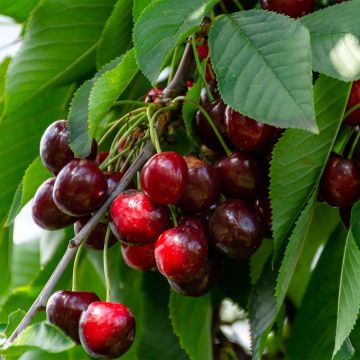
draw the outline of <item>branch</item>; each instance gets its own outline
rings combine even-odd
[[[151,140],[149,140],[139,155],[131,165],[123,177],[117,188],[115,190],[102,206],[92,217],[75,237],[69,243],[68,248],[49,279],[40,293],[22,320],[14,331],[4,344],[3,349],[7,349],[18,336],[30,323],[37,312],[44,308],[57,283],[67,267],[70,263],[75,255],[79,246],[88,236],[102,218],[109,208],[114,199],[126,189],[130,183],[132,179],[145,163],[154,153],[154,149]],[[174,78],[164,92],[168,96],[174,97],[178,95],[186,81],[187,73],[193,59],[191,46],[187,44],[182,58]]]

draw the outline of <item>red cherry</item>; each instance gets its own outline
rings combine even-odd
[[[360,103],[360,80],[353,82],[351,91],[347,106],[347,110]],[[355,111],[345,119],[345,123],[346,123],[350,125],[360,125],[360,109],[359,109]]]
[[[207,43],[203,45],[198,45],[197,47],[197,51],[198,55],[201,60],[205,60],[208,57],[209,53],[209,48]]]
[[[86,241],[85,246],[92,249],[97,250],[103,250],[104,246],[106,233],[107,229],[107,223],[99,222],[89,235]],[[86,216],[88,217],[83,217],[78,220],[74,225],[74,232],[76,236],[80,231],[91,218],[91,216]],[[111,231],[108,244],[108,248],[112,246],[118,241]]]
[[[55,181],[53,195],[55,203],[61,211],[74,216],[82,216],[87,215],[102,205],[106,198],[107,192],[107,184],[105,176],[95,164],[89,160],[73,160],[63,168],[58,175]]]
[[[163,153],[156,154],[149,159],[142,169],[141,174],[141,182],[142,188],[145,193],[151,200],[160,204],[173,204],[177,202],[183,193],[186,185],[188,174],[187,164],[181,155],[175,152],[161,152]]]
[[[53,199],[53,190],[55,181],[55,177],[47,180],[40,186],[36,192],[32,202],[32,217],[36,224],[44,229],[49,230],[54,230],[64,228],[73,223],[77,220],[77,218],[66,214],[59,210],[55,203]]]
[[[229,200],[222,203],[216,208],[209,221],[210,237],[215,247],[230,257],[242,259],[246,258],[252,255],[260,245],[262,241],[263,230],[261,221],[253,208],[246,203],[240,200]]]
[[[263,185],[263,174],[257,159],[253,155],[237,151],[231,155],[224,158],[216,164],[216,168],[218,171],[220,181],[220,185],[222,193],[229,198],[238,198],[246,200],[252,200],[258,195]]]
[[[88,309],[84,311],[80,319],[79,329],[80,341],[85,350],[90,356],[101,359],[105,358],[114,359],[124,354],[130,347],[134,341],[135,333],[135,320],[129,308],[122,304],[109,302],[102,302],[98,301],[89,305]]]
[[[104,174],[106,178],[108,188],[107,193],[108,198],[111,194],[112,194],[119,184],[124,174],[120,172],[104,172]]]
[[[208,232],[207,223],[205,219],[200,216],[196,215],[182,215],[178,220],[178,225],[180,225],[189,226],[194,228],[199,231],[206,237],[208,236]]]
[[[155,243],[151,243],[146,245],[140,246],[129,246],[121,243],[121,249],[124,261],[130,267],[136,270],[143,271],[148,271],[156,268],[155,258],[154,251]]]
[[[156,87],[158,88],[152,88],[147,94],[145,98],[145,103],[152,103],[156,102],[156,100],[160,99],[162,95],[164,89]]]
[[[330,157],[321,180],[320,189],[322,195],[326,202],[332,206],[337,207],[346,207],[350,206],[360,198],[360,167],[356,160],[345,159],[338,155],[332,154]]]
[[[46,304],[46,314],[48,322],[55,325],[61,329],[76,342],[80,344],[79,333],[79,322],[82,312],[87,309],[90,304],[100,300],[97,295],[91,292],[76,292],[63,290],[53,293]]]
[[[218,176],[216,170],[199,159],[193,156],[185,156],[184,158],[188,167],[188,180],[183,194],[178,203],[179,207],[186,212],[191,213],[198,213],[206,210],[217,201],[220,195],[219,182]]]
[[[225,112],[225,121],[227,133],[233,144],[240,150],[249,151],[259,150],[265,148],[272,138],[274,130],[274,128],[268,125],[258,122],[235,111],[228,106]]]
[[[130,245],[143,245],[148,243],[155,242],[159,235],[166,230],[169,224],[169,214],[168,209],[151,201],[143,192],[134,190],[128,190],[115,198],[110,208],[110,224],[113,231],[119,240]]]
[[[286,0],[260,0],[262,8],[280,13],[285,14],[291,17],[297,18],[302,16],[313,11],[315,6],[316,0],[290,0],[292,1]]]
[[[109,155],[109,151],[107,150],[100,152],[96,157],[95,161],[94,161],[97,166],[101,165],[108,156]]]
[[[179,225],[162,233],[156,242],[155,247],[155,258],[158,269],[166,278],[179,282],[185,282],[193,280],[205,264],[208,252],[208,245],[203,233],[190,226]]]

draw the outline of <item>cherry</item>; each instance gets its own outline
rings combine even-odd
[[[52,294],[47,303],[46,308],[46,312],[47,320],[61,329],[76,342],[80,344],[79,333],[79,322],[82,312],[87,309],[90,304],[100,300],[97,295],[91,292],[78,292],[62,290]]]
[[[223,194],[230,198],[238,198],[246,200],[251,200],[255,198],[262,188],[263,182],[263,175],[259,164],[257,160],[253,155],[237,151],[231,155],[224,158],[216,164],[216,168],[218,171],[220,182],[220,187]]]
[[[207,209],[218,200],[220,194],[219,181],[216,170],[199,159],[193,156],[185,156],[184,158],[187,164],[189,170],[187,184],[183,194],[177,204],[186,212],[193,213],[201,212]]]
[[[274,128],[268,125],[256,121],[235,111],[228,106],[225,112],[225,121],[227,134],[234,145],[241,150],[248,151],[261,150],[267,145],[272,138],[274,130]]]
[[[47,180],[40,186],[36,192],[32,202],[32,217],[36,224],[44,229],[49,230],[54,230],[63,228],[75,222],[77,218],[68,215],[59,210],[55,203],[53,199],[53,190],[54,186],[55,178],[52,178]]]
[[[169,284],[173,290],[182,295],[195,297],[199,297],[211,291],[214,286],[220,277],[222,272],[223,264],[223,255],[215,251],[209,252],[209,253],[206,263],[196,276],[196,278],[189,282],[177,282],[172,280],[168,280]]]
[[[106,198],[107,192],[107,182],[105,176],[100,170],[95,163],[89,160],[73,160],[63,168],[58,175],[55,181],[53,195],[55,203],[60,209],[62,211],[70,215],[81,216],[87,215],[102,205]]]
[[[208,57],[209,53],[209,48],[207,43],[205,43],[205,44],[197,46],[197,51],[198,55],[201,60],[205,60]]]
[[[160,98],[161,98],[163,91],[163,90],[164,89],[156,87],[158,88],[152,88],[147,94],[145,98],[145,103],[153,103]]]
[[[112,194],[119,184],[124,174],[120,172],[104,172],[106,178],[108,190],[107,191],[107,195],[108,197]]]
[[[208,87],[210,91],[214,98],[215,99],[216,99],[220,98],[220,94],[218,89],[216,80],[214,79],[210,79],[212,80],[207,81]],[[205,87],[203,87],[201,91],[201,103],[204,104],[208,103],[209,101],[207,92]],[[224,120],[221,122],[224,123]]]
[[[154,252],[155,243],[151,243],[146,245],[140,246],[130,246],[123,244],[121,245],[121,249],[124,261],[130,267],[136,270],[143,271],[148,271],[156,268]]]
[[[316,0],[291,0],[293,1],[285,0],[260,0],[262,8],[280,13],[282,13],[295,18],[300,17],[304,15],[313,11],[315,6]]]
[[[321,194],[327,203],[335,207],[346,207],[350,206],[360,198],[360,167],[356,160],[345,159],[336,154],[332,154],[329,159],[322,177],[320,187]]]
[[[95,161],[94,161],[97,166],[101,165],[108,156],[109,155],[109,151],[107,150],[100,152],[96,157]]]
[[[347,109],[349,109],[356,105],[360,102],[360,80],[353,82],[351,91],[347,106]],[[360,125],[360,109],[359,109],[357,110],[356,110],[350,115],[345,119],[345,123],[349,124],[350,125]]]
[[[205,219],[200,216],[196,215],[182,215],[178,220],[178,225],[183,225],[192,227],[201,232],[206,238],[208,235],[207,223]]]
[[[188,174],[187,164],[181,155],[175,152],[161,152],[163,153],[156,154],[149,159],[142,169],[141,174],[141,182],[142,188],[145,193],[151,200],[160,204],[173,204],[177,202],[183,193],[186,185]]]
[[[208,253],[208,247],[207,240],[202,232],[197,230],[193,227],[182,225],[167,230],[160,235],[155,245],[155,258],[159,272],[169,279],[179,282],[183,282],[192,281],[203,267],[206,261]]]
[[[252,255],[260,245],[262,241],[263,231],[263,227],[260,219],[254,209],[248,204],[240,200],[228,200],[218,205],[210,218],[209,223],[210,237],[214,245],[221,251],[230,257],[235,258],[243,259]]]
[[[133,190],[128,190],[115,198],[110,208],[110,224],[114,233],[120,241],[130,245],[143,245],[148,243],[155,242],[159,235],[166,230],[169,224],[169,213],[167,208],[153,202],[141,191]]]
[[[196,113],[196,131],[197,135],[201,141],[203,143],[209,148],[213,150],[222,150],[222,147],[211,126],[203,114],[198,110]],[[225,124],[225,112],[226,106],[221,99],[218,99],[204,105],[203,106],[205,110],[209,115],[222,136],[227,140],[227,136]]]
[[[99,359],[102,358],[113,359],[117,358],[126,352],[133,343],[135,335],[135,320],[129,308],[122,304],[118,303],[97,301],[90,304],[86,311],[84,311],[80,319],[79,330],[80,341],[86,352],[91,356]]]
[[[86,241],[85,246],[92,249],[97,250],[103,250],[104,246],[106,233],[107,229],[107,223],[99,222],[92,231],[89,235]],[[87,216],[79,219],[74,225],[74,232],[76,236],[89,220],[90,220],[91,216]],[[108,248],[112,246],[118,241],[111,231],[109,239]]]

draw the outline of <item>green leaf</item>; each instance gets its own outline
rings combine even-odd
[[[96,81],[104,74],[108,71],[114,69],[122,61],[123,57],[118,57],[105,66],[91,79],[86,81],[78,88],[73,97],[68,115],[68,123],[70,135],[69,138],[69,143],[71,148],[76,155],[81,158],[87,157],[90,154],[92,145],[92,139],[89,134],[88,123],[88,115],[89,98],[93,87]]]
[[[353,205],[351,212],[350,226],[355,242],[360,250],[360,200]]]
[[[289,342],[288,351],[288,358],[292,360],[309,359],[331,359],[334,347],[334,343],[336,326],[339,284],[346,235],[342,225],[339,225],[330,238],[324,250],[314,271],[295,322]]]
[[[131,47],[133,22],[132,15],[132,8],[133,0],[118,0],[111,15],[105,25],[99,44],[97,51],[97,64],[98,68],[106,64],[116,57],[120,56],[124,53]]]
[[[7,291],[11,284],[12,276],[11,271],[8,270],[11,268],[12,260],[13,234],[13,227],[11,226],[5,228],[0,222],[0,272],[2,276],[0,283],[0,302],[5,294],[6,295]]]
[[[13,18],[19,22],[24,22],[29,16],[34,7],[38,4],[40,0],[0,0],[0,14],[8,16]]]
[[[162,67],[174,48],[193,32],[196,26],[200,25],[204,17],[209,10],[218,0],[160,0],[154,2],[147,6],[135,24],[133,37],[135,48],[136,58],[141,70],[147,76],[151,83],[155,84],[159,76]]]
[[[7,57],[0,63],[0,116],[1,116],[3,109],[4,105],[5,91],[6,73],[9,65],[10,63],[11,58]]]
[[[59,353],[73,348],[76,344],[60,330],[54,326],[53,326],[44,322],[28,326],[6,350],[0,350],[0,354],[6,356],[11,356],[20,355],[29,350],[38,349],[51,353]]]
[[[7,86],[7,95],[5,109],[7,115],[16,112],[26,104],[30,104],[37,95],[52,87],[70,83],[85,76],[94,70],[95,66],[94,54],[105,22],[111,13],[115,0],[46,0],[41,3],[32,14],[27,29],[21,48],[12,61],[9,68]]]
[[[269,260],[264,268],[260,278],[254,287],[249,300],[249,316],[252,347],[252,354],[253,360],[260,360],[265,347],[267,337],[272,327],[277,315],[277,307],[275,295],[276,273],[271,270],[271,263]]]
[[[249,10],[219,17],[210,31],[209,36],[210,53],[212,62],[218,81],[219,90],[225,102],[233,108],[243,114],[262,122],[285,128],[301,128],[317,133],[318,129],[316,123],[313,101],[312,80],[309,31],[299,23],[287,17],[272,12],[257,10]]]
[[[264,239],[260,247],[250,259],[250,268],[251,284],[256,284],[261,275],[262,272],[264,267],[273,251],[273,240],[271,239]]]
[[[273,231],[275,247],[275,255],[278,255],[286,237],[309,199],[311,194],[318,185],[321,175],[333,146],[340,126],[347,102],[351,85],[322,75],[316,83],[314,89],[316,114],[320,132],[319,135],[311,134],[303,130],[288,129],[278,142],[273,153],[273,158],[271,162],[271,179],[270,190],[273,220]]]
[[[335,342],[334,355],[338,352],[346,339],[355,325],[358,317],[360,306],[360,279],[358,275],[360,271],[360,251],[356,244],[351,231],[349,231],[345,247],[341,272],[337,317],[336,335]]]
[[[198,298],[194,298],[183,296],[171,291],[169,304],[170,316],[174,330],[179,339],[181,346],[187,353],[191,360],[199,360],[206,359],[210,360],[213,358],[212,353],[211,331],[212,317],[212,313],[211,298],[209,294]]]
[[[153,0],[133,0],[134,3],[133,8],[133,15],[134,21],[137,21],[144,9],[152,3],[155,1]]]
[[[314,214],[317,195],[317,192],[314,192],[311,197],[308,203],[302,212],[298,219],[293,232],[289,239],[288,243],[282,263],[280,267],[278,278],[277,279],[276,294],[278,308],[280,308],[284,300],[297,265],[302,253],[307,235],[309,231],[311,222]]]
[[[332,6],[313,13],[300,19],[300,22],[309,29],[311,37],[311,44],[313,67],[315,71],[334,77],[340,80],[347,81],[356,80],[360,78],[360,61],[359,54],[360,30],[358,24],[358,15],[360,11],[360,2],[356,1],[349,1],[336,6]]]
[[[7,326],[4,332],[5,337],[9,337],[13,332],[16,328],[17,326],[25,315],[27,313],[24,311],[19,309],[9,314],[8,320],[7,322]]]
[[[347,338],[343,344],[341,348],[333,358],[333,360],[351,360],[355,352],[355,350],[349,338]]]
[[[126,88],[135,76],[138,70],[138,67],[135,60],[134,50],[130,50],[123,58],[119,64],[112,70],[108,71],[99,78],[96,81],[91,91],[89,102],[89,126],[90,136],[94,137],[97,131],[100,122],[116,101],[117,99]]]

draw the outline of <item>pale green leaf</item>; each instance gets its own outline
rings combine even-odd
[[[352,206],[351,213],[350,225],[351,229],[355,242],[360,250],[360,201],[358,201]]]
[[[155,1],[156,0],[133,0],[134,3],[133,8],[133,17],[136,22],[137,20],[145,8]]]
[[[4,332],[5,337],[9,337],[13,332],[24,316],[26,314],[25,311],[19,309],[9,314],[9,315],[6,328]]]
[[[19,22],[24,22],[29,16],[34,7],[38,4],[40,0],[0,0],[0,14],[8,16],[13,18]]]

